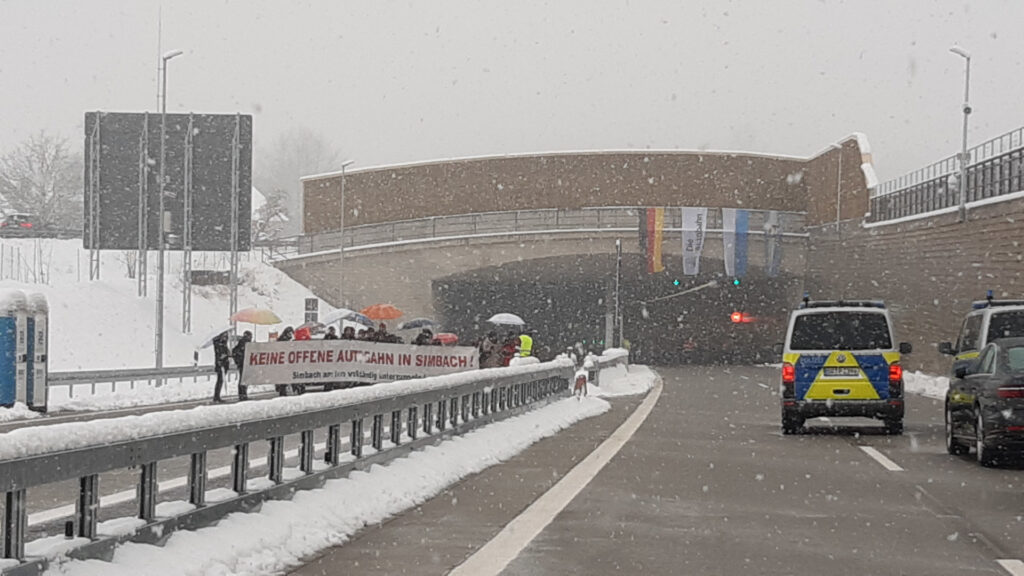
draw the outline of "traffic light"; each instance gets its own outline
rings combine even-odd
[[[732,323],[751,323],[755,321],[755,318],[751,315],[747,313],[740,311],[735,311],[730,314],[730,319]]]
[[[733,283],[734,286],[740,286],[741,284],[741,282],[740,278],[734,278],[732,283]]]
[[[680,281],[678,279],[674,279],[673,281],[673,285],[675,286],[679,286],[680,285]]]

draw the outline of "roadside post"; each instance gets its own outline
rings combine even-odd
[[[30,338],[30,385],[27,390],[27,406],[34,411],[44,412],[47,410],[48,374],[48,303],[46,297],[41,293],[32,293],[27,300],[30,314],[31,333]]]

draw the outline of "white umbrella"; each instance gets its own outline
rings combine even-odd
[[[491,317],[488,322],[498,325],[507,325],[522,326],[526,324],[525,321],[515,314],[507,313],[499,313]]]
[[[212,345],[214,339],[221,334],[232,330],[233,326],[230,324],[225,324],[217,328],[200,341],[200,343],[196,346],[196,350],[204,349]]]

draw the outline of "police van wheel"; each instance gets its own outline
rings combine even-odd
[[[903,418],[897,418],[895,419],[888,419],[884,421],[885,426],[885,430],[887,434],[892,435],[901,435],[904,429],[903,422]]]
[[[804,419],[799,417],[792,417],[784,414],[782,418],[782,431],[784,435],[791,435],[796,434],[800,431],[804,424]]]

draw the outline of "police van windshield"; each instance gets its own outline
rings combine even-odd
[[[827,312],[804,314],[797,317],[794,324],[789,346],[791,350],[860,350],[891,349],[892,345],[888,323],[884,314],[873,312],[834,312]]]
[[[1006,311],[992,314],[989,324],[987,339],[990,342],[999,338],[1016,337],[1024,336],[1024,311]]]

